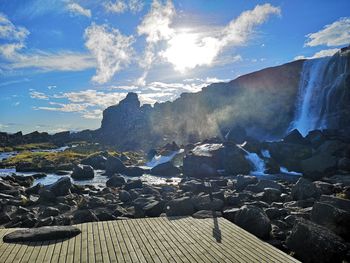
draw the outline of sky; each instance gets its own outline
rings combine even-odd
[[[52,133],[68,130],[73,131],[99,128],[103,110],[109,106],[116,104],[125,97],[128,92],[137,92],[142,104],[176,100],[182,92],[197,92],[212,82],[226,82],[246,73],[304,58],[315,58],[334,54],[340,48],[350,44],[350,0],[329,1],[323,0],[308,1],[302,0],[267,1],[225,0],[216,1],[206,0],[13,0],[0,0],[0,131],[28,133],[37,130]]]

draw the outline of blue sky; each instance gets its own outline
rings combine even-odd
[[[183,92],[197,92],[204,86],[214,82],[231,80],[240,75],[264,68],[281,64],[300,58],[310,58],[331,55],[338,49],[350,43],[350,1],[264,1],[224,0],[219,1],[199,0],[145,0],[0,0],[0,131],[15,132],[21,130],[26,133],[35,130],[53,132],[68,130],[96,129],[100,125],[103,109],[120,101],[129,91],[138,92],[142,103],[152,103],[173,100]]]

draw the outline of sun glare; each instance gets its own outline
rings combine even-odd
[[[168,48],[161,54],[166,60],[174,65],[175,70],[184,73],[188,70],[196,67],[197,66],[207,65],[211,65],[218,52],[219,43],[216,38],[208,37],[201,38],[200,34],[188,32],[190,30],[183,30],[176,33],[168,43]]]

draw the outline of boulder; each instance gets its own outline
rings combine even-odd
[[[91,211],[87,209],[83,209],[85,210],[77,210],[73,215],[74,223],[79,224],[79,223],[94,222],[98,221],[98,219],[96,215]]]
[[[143,186],[143,184],[141,180],[139,179],[135,179],[137,180],[128,180],[124,186],[124,190],[128,191],[129,190],[133,189],[142,188]]]
[[[221,217],[222,215],[223,214],[219,211],[205,210],[201,210],[197,212],[192,215],[193,218],[199,219],[214,218]]]
[[[210,195],[202,195],[200,196],[196,196],[192,198],[193,203],[196,210],[208,210],[221,211],[224,205],[224,204],[223,200],[215,198],[214,198],[211,200],[209,196]]]
[[[168,202],[165,207],[166,215],[170,217],[171,216],[188,216],[192,215],[195,211],[193,203],[191,198],[187,197],[182,197],[180,198],[174,199]]]
[[[223,156],[223,144],[203,144],[197,146],[189,153],[185,157],[183,161],[183,171],[184,175],[191,177],[197,177],[202,178],[207,177],[218,176],[217,170],[223,168],[222,162]]]
[[[258,180],[256,176],[240,175],[238,175],[237,178],[237,183],[235,184],[235,188],[239,191],[244,190],[246,186],[248,186],[250,184],[254,184],[258,183]]]
[[[81,233],[81,231],[79,228],[72,226],[47,226],[43,227],[28,229],[23,229],[17,230],[8,234],[3,237],[3,241],[8,243],[23,242],[40,242],[44,241],[64,239],[71,238]]]
[[[245,142],[247,138],[247,134],[245,129],[243,127],[239,126],[234,126],[236,127],[232,127],[225,136],[225,140],[229,142],[232,142],[236,144],[241,144]]]
[[[308,142],[301,134],[297,129],[294,129],[288,134],[284,137],[283,141],[288,143],[297,144],[307,144]]]
[[[304,177],[314,180],[318,180],[334,171],[337,165],[337,158],[334,156],[325,152],[321,152],[317,154],[316,154],[309,158],[301,161],[301,172],[303,173]]]
[[[73,173],[72,171],[71,177],[76,180],[86,180],[94,178],[94,171],[92,167],[88,165],[80,165],[82,164],[78,165],[73,168]]]
[[[125,185],[126,181],[125,181],[124,177],[114,174],[116,175],[111,176],[111,178],[107,180],[106,185],[108,187],[123,187],[121,186]]]
[[[267,216],[268,216],[270,220],[272,220],[282,217],[284,217],[288,214],[288,210],[282,208],[278,208],[272,207],[273,208],[269,208],[265,209],[265,212]]]
[[[304,178],[299,178],[299,179],[296,184],[292,187],[291,194],[293,200],[302,200],[310,198],[318,198],[320,195],[320,193],[316,186],[310,181]]]
[[[240,209],[238,208],[230,208],[232,209],[227,209],[223,211],[223,217],[232,222],[234,222],[236,214],[237,214]]]
[[[311,220],[316,223],[324,226],[330,229],[335,233],[340,236],[346,239],[350,238],[350,213],[344,210],[339,209],[329,204],[320,202],[315,202],[315,203],[312,209],[311,216]]]
[[[136,166],[131,166],[133,167],[126,167],[126,170],[122,173],[125,174],[126,176],[133,177],[139,177],[143,175],[145,172],[146,174],[146,170]]]
[[[56,216],[60,214],[60,210],[56,208],[52,207],[46,207],[43,211],[41,215],[41,216],[45,218],[48,217],[52,216]]]
[[[86,165],[92,166],[95,169],[105,169],[106,167],[107,158],[103,155],[104,154],[100,152],[98,153],[97,153],[90,155],[84,159],[82,161],[81,159],[81,164]]]
[[[9,184],[8,183],[3,181],[0,179],[0,191],[12,190],[15,188]]]
[[[160,176],[169,177],[178,176],[181,172],[181,170],[177,167],[172,164],[172,162],[165,162],[154,167],[150,170],[150,174]]]
[[[107,158],[106,165],[106,174],[111,175],[117,173],[123,173],[126,169],[126,167],[120,159],[116,157],[110,156]]]
[[[245,189],[245,190],[257,193],[259,192],[263,192],[265,188],[269,188],[276,189],[280,191],[282,191],[284,187],[281,184],[271,180],[270,180],[263,179],[259,180],[257,184],[253,185],[248,185]]]
[[[131,200],[131,196],[129,192],[124,190],[120,190],[119,193],[119,197],[120,201],[125,202],[129,202]]]
[[[333,206],[339,209],[341,209],[346,211],[350,213],[350,200],[345,199],[341,198],[339,198],[332,196],[322,195],[320,198],[320,202],[331,204]]]
[[[248,206],[246,205],[242,207],[237,212],[235,216],[234,223],[256,236],[263,239],[268,238],[271,230],[271,225],[270,220],[266,214],[261,208],[253,206]]]
[[[263,192],[262,199],[263,201],[268,203],[277,202],[281,201],[281,191],[277,189],[273,188],[265,188]]]
[[[350,171],[350,158],[344,157],[338,160],[338,169],[345,171]]]
[[[318,130],[313,130],[315,131],[310,131],[305,138],[312,146],[312,147],[316,149],[322,144],[325,142],[326,138],[323,134],[322,131]]]
[[[235,144],[234,144],[228,143],[230,144],[225,144],[224,151],[224,155],[222,159],[223,165],[223,170],[224,168],[226,174],[231,174],[235,175],[242,174],[250,174],[248,173],[252,170],[252,166],[251,163],[247,160],[246,156],[246,152],[245,152],[239,147]]]
[[[322,194],[331,195],[334,191],[334,185],[326,182],[320,181],[317,181],[313,182],[313,183]]]
[[[72,184],[70,178],[68,177],[62,177],[54,183],[45,187],[44,189],[51,191],[55,196],[64,196],[70,194],[70,189],[72,188]]]
[[[306,220],[299,219],[294,226],[289,236],[286,241],[287,246],[290,250],[294,251],[297,258],[306,263],[317,262],[323,263],[324,262],[342,262],[345,256],[347,250],[347,246],[344,243],[343,239],[338,236],[331,231],[324,227],[318,225]]]
[[[152,201],[145,206],[143,208],[144,211],[146,216],[151,217],[158,217],[163,213],[164,209],[164,205],[165,205],[164,201],[159,201],[153,200],[155,201]]]

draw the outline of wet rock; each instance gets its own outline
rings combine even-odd
[[[131,196],[129,192],[124,190],[120,190],[119,193],[119,197],[120,201],[124,202],[128,202],[131,201]]]
[[[296,200],[300,200],[307,199],[312,197],[314,198],[318,198],[320,195],[320,193],[316,186],[313,183],[306,179],[302,178],[300,178],[297,182],[292,188],[291,194],[293,199]]]
[[[71,175],[72,178],[76,180],[85,180],[94,178],[94,171],[92,167],[88,165],[80,165],[82,164],[75,166]]]
[[[190,197],[183,197],[181,198],[174,199],[168,202],[165,207],[166,215],[169,216],[187,216],[191,215],[195,212],[193,203]]]
[[[325,176],[334,171],[337,165],[337,158],[334,156],[326,152],[320,152],[320,153],[313,155],[311,158],[301,161],[301,169],[304,176],[304,177],[308,178],[312,180],[316,180],[320,179]]]
[[[70,189],[72,188],[72,184],[70,178],[68,177],[62,177],[54,183],[45,187],[45,189],[50,191],[56,196],[64,196],[70,194]]]
[[[255,184],[258,183],[258,180],[256,176],[238,175],[237,178],[237,183],[235,184],[235,188],[239,191],[243,190],[247,186],[251,184]]]
[[[150,170],[150,174],[160,176],[164,176],[169,177],[178,176],[181,172],[181,171],[178,167],[174,166],[171,162],[165,162],[154,167]]]
[[[193,218],[199,219],[214,218],[221,217],[222,215],[223,214],[219,211],[205,210],[201,210],[197,212],[192,215]]]
[[[285,217],[288,213],[289,212],[285,209],[279,208],[269,208],[265,209],[265,211],[266,214],[269,218],[271,220],[278,218]]]
[[[284,137],[283,141],[288,143],[297,144],[307,144],[308,142],[301,134],[297,129],[293,129],[286,137]]]
[[[126,169],[126,167],[120,159],[116,157],[110,156],[107,158],[106,165],[106,174],[111,175],[117,173],[123,173]]]
[[[106,186],[109,187],[121,187],[126,184],[124,177],[123,177],[119,175],[114,175],[106,182]]]
[[[77,224],[82,223],[90,222],[94,222],[98,221],[98,219],[96,215],[91,211],[87,209],[83,209],[85,210],[77,210],[73,215],[74,222]]]
[[[265,188],[263,192],[262,199],[264,201],[268,203],[276,202],[281,201],[281,191],[277,189],[273,188]]]
[[[92,166],[95,169],[105,169],[106,165],[107,159],[103,154],[104,153],[99,152],[91,155],[82,160],[81,159],[81,164],[86,165]],[[108,153],[104,154],[107,155],[108,155]]]
[[[312,209],[311,216],[311,220],[316,223],[324,226],[330,229],[335,233],[344,238],[350,238],[350,213],[344,210],[339,209],[331,205],[326,203],[316,202]]]
[[[224,203],[222,200],[214,198],[211,200],[209,196],[210,195],[204,195],[200,196],[197,196],[192,198],[193,203],[196,210],[208,210],[221,211],[224,205]]]
[[[4,236],[3,241],[8,243],[21,242],[34,242],[54,240],[62,239],[71,238],[81,233],[80,229],[76,227],[72,226],[51,226],[47,227],[42,227],[38,228],[26,229],[17,230],[8,234]]]
[[[158,217],[162,214],[164,210],[165,202],[163,201],[152,201],[145,206],[143,208],[144,211],[146,216],[151,217]]]
[[[276,189],[280,191],[282,191],[284,187],[280,184],[274,181],[262,179],[263,180],[259,180],[257,184],[253,185],[248,185],[245,189],[245,190],[257,193],[259,192],[263,192],[265,188],[269,188]]]
[[[320,202],[331,204],[333,206],[339,209],[346,210],[344,211],[350,212],[350,200],[345,199],[341,198],[339,198],[332,196],[322,195],[320,198]]]
[[[60,213],[59,209],[52,207],[46,207],[43,211],[41,215],[42,217],[47,218],[45,217],[56,216],[60,214]]]
[[[256,236],[260,238],[268,238],[271,230],[271,223],[268,217],[264,211],[261,208],[253,206],[245,206],[241,207],[237,213],[236,212],[234,223]]]
[[[43,173],[36,173],[38,174],[34,174],[31,176],[35,179],[41,179],[47,177],[47,174]]]
[[[55,220],[53,216],[48,217],[43,219],[38,220],[38,221],[35,226],[36,227],[50,226],[54,224],[55,222]]]
[[[39,191],[39,199],[38,201],[42,204],[52,203],[56,202],[56,195],[51,191],[44,188]]]
[[[139,179],[135,179],[137,180],[128,180],[124,187],[124,190],[128,190],[126,191],[137,188],[142,188],[143,186],[143,184],[141,180]]]
[[[333,193],[334,189],[334,185],[326,182],[320,181],[316,181],[312,183],[317,187],[317,188],[321,194],[331,195]]]
[[[136,166],[134,167],[127,167],[125,171],[124,170],[124,174],[130,177],[139,177],[143,175],[145,172],[146,174],[146,170]]]
[[[286,243],[288,248],[296,253],[297,258],[301,260],[306,263],[310,262],[342,262],[345,256],[347,249],[347,247],[342,239],[331,231],[324,227],[318,225],[306,220],[298,220],[294,226],[289,237],[287,238]]]
[[[44,185],[43,185],[39,183],[34,186],[30,187],[25,190],[25,193],[29,195],[34,194],[38,195],[37,194],[39,193],[40,189],[44,188]]]
[[[234,222],[235,218],[235,217],[237,213],[240,209],[238,208],[230,208],[232,209],[227,209],[223,211],[223,217],[232,222]]]

